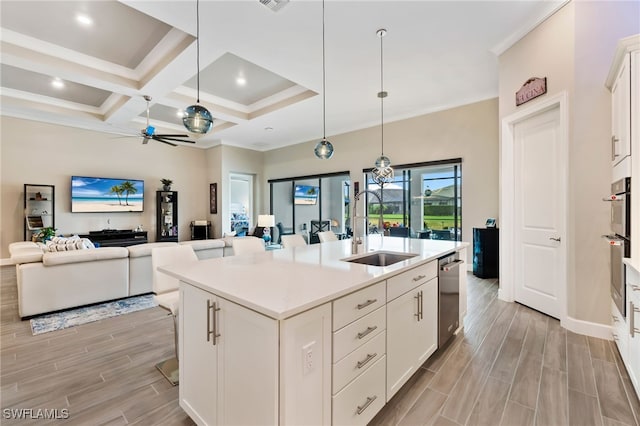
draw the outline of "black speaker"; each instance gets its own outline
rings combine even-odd
[[[481,278],[497,278],[499,273],[499,232],[498,228],[473,228],[473,274]]]

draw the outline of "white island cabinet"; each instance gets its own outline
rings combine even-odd
[[[217,258],[164,267],[159,270],[181,279],[179,343],[180,365],[180,405],[198,425],[237,424],[272,424],[289,425],[312,424],[367,424],[437,348],[438,296],[437,259],[463,249],[469,244],[457,242],[368,237],[362,247],[364,252],[381,251],[415,254],[410,258],[385,267],[348,262],[351,257],[350,240],[266,252],[252,255]],[[461,294],[465,294],[466,280],[461,276]]]

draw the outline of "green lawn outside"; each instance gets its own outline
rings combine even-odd
[[[427,229],[439,230],[453,228],[454,226],[454,219],[453,215],[445,216],[428,216],[424,215],[423,222],[427,224]],[[402,223],[402,215],[398,214],[384,214],[383,218],[385,222],[389,222],[391,225],[398,224],[398,225]],[[370,221],[373,223],[377,223],[377,216],[370,214]]]

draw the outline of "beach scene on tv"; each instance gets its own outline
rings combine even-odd
[[[71,183],[71,212],[143,212],[144,181],[138,180],[72,176]]]

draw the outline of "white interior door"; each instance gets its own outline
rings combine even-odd
[[[564,228],[566,185],[563,175],[563,140],[560,127],[560,108],[556,107],[522,120],[514,125],[514,258],[515,300],[530,307],[556,318],[561,318],[562,292],[564,288],[564,249],[560,246],[567,243],[563,239],[565,232]]]

